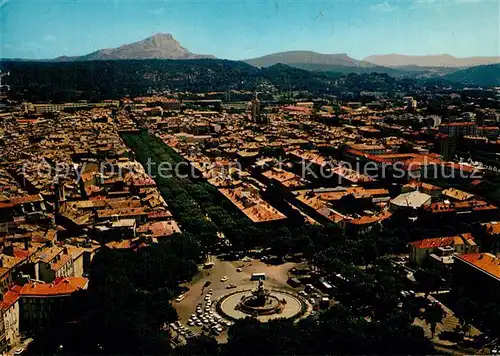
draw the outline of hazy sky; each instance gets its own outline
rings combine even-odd
[[[359,59],[372,54],[400,53],[405,54],[434,54],[447,53],[457,56],[489,56],[500,55],[500,0],[354,0],[278,0],[274,1],[254,0],[202,0],[179,0],[171,1],[149,0],[0,0],[0,58],[51,58],[63,55],[82,55],[99,49],[114,47],[142,39],[159,32],[170,33],[185,47],[194,53],[211,54],[221,58],[243,59],[286,50],[311,50],[324,53],[345,53]]]

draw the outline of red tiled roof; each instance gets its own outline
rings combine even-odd
[[[83,277],[68,277],[64,278],[58,278],[52,283],[28,283],[23,286],[20,292],[20,297],[46,297],[55,296],[68,295],[78,290],[82,289],[86,289],[88,283],[88,279]]]
[[[412,242],[411,245],[412,245],[416,248],[422,249],[427,248],[444,247],[453,245],[454,241],[454,237],[443,237],[439,238],[430,238]]]
[[[11,203],[15,205],[18,205],[26,203],[43,201],[42,197],[38,194],[34,194],[36,195],[29,195],[17,197],[11,199]]]
[[[16,302],[19,298],[19,293],[13,290],[9,290],[3,295],[3,299],[0,305],[0,306],[2,310],[6,310]]]
[[[9,208],[10,208],[14,207],[14,205],[10,203],[2,202],[0,202],[0,209]]]
[[[476,122],[454,122],[452,123],[442,124],[439,126],[472,126],[476,125]]]
[[[282,108],[283,110],[287,111],[291,111],[307,113],[311,113],[311,109],[304,107],[290,105]]]

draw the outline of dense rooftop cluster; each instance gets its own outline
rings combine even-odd
[[[18,113],[1,121],[2,147],[0,153],[0,280],[4,295],[2,322],[13,310],[17,310],[16,322],[8,324],[6,344],[14,345],[22,332],[28,331],[50,320],[58,309],[53,306],[55,297],[68,296],[79,289],[87,289],[89,266],[96,252],[104,245],[113,248],[139,248],[181,231],[153,180],[133,156],[120,137],[122,133],[138,132],[131,116],[119,111],[113,101],[92,108],[74,112],[62,111],[56,115]],[[46,309],[46,313],[36,314],[36,307]],[[31,305],[31,298],[35,298],[40,305]]]
[[[308,226],[333,226],[343,234],[360,238],[374,231],[385,232],[396,227],[418,231],[420,235],[411,237],[409,259],[416,267],[428,263],[449,268],[459,259],[458,268],[473,267],[497,279],[496,257],[487,254],[500,252],[499,198],[490,187],[496,183],[496,171],[487,152],[498,152],[498,112],[477,108],[444,117],[417,110],[417,101],[411,97],[389,99],[381,95],[377,100],[357,102],[337,98],[263,102],[257,98],[225,107],[221,100],[199,98],[182,100],[181,95],[156,95],[95,103],[37,104],[24,103],[18,110],[2,114],[0,124],[0,282],[4,292],[4,313],[17,306],[20,323],[9,326],[9,343],[14,343],[19,332],[33,328],[50,316],[34,316],[32,298],[40,298],[54,311],[52,297],[69,295],[87,287],[89,267],[95,254],[104,247],[132,251],[164,241],[185,230],[206,235],[197,242],[207,253],[212,245],[207,235],[215,231],[218,248],[235,242],[221,226],[225,224],[241,234],[277,230],[302,222]],[[165,171],[158,166],[152,171],[147,165],[148,159],[137,147],[127,146],[137,136],[157,140],[169,153],[148,147],[157,159],[164,159],[169,169]],[[465,157],[463,147],[484,153]],[[208,231],[197,231],[197,226],[206,227]],[[219,211],[209,204],[224,206]]]

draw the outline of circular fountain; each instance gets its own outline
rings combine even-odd
[[[257,289],[251,291],[251,295],[243,295],[240,302],[236,305],[236,309],[248,314],[255,316],[272,314],[279,313],[283,310],[283,307],[286,303],[286,299],[280,299],[276,296],[272,295],[270,291],[264,288],[264,284],[263,280],[259,280],[259,284]]]
[[[242,290],[231,293],[224,296],[217,302],[217,309],[221,314],[230,319],[239,319],[251,316],[257,318],[261,321],[266,321],[275,318],[288,318],[297,317],[305,312],[307,305],[305,301],[300,297],[283,290],[269,290],[265,288],[263,280],[260,280],[258,286],[252,290]]]

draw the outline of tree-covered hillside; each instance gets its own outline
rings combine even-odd
[[[458,82],[471,85],[488,87],[493,86],[500,86],[500,64],[493,64],[489,65],[485,65],[469,68],[456,72],[447,75],[443,78],[453,82]]]
[[[199,92],[238,90],[253,90],[260,84],[265,83],[273,86],[278,90],[306,90],[312,93],[339,93],[344,90],[361,90],[388,91],[407,89],[416,82],[412,79],[394,79],[386,74],[370,73],[345,75],[332,72],[312,72],[280,64],[260,69],[242,62],[225,60],[203,59],[194,60],[131,60],[109,61],[53,62],[6,61],[0,63],[0,68],[12,74],[6,79],[11,88],[9,94],[12,98],[34,101],[50,101],[55,102],[79,100],[92,100],[120,98],[126,95],[135,96],[145,94],[151,89]]]

